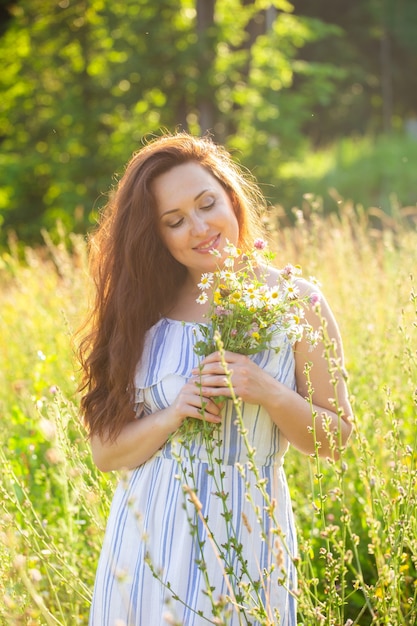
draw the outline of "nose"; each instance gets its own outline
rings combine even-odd
[[[191,226],[192,234],[199,236],[206,233],[208,228],[205,218],[205,216],[197,213],[194,213],[192,217]]]

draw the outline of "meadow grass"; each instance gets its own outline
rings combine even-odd
[[[334,195],[334,189],[344,198],[366,207],[374,206],[382,208],[388,214],[395,215],[398,206],[416,205],[415,166],[417,155],[417,142],[415,138],[402,132],[393,132],[375,137],[369,136],[354,136],[341,138],[332,144],[304,152],[298,160],[283,162],[279,167],[279,177],[284,206],[298,205],[306,189],[322,197],[326,212],[334,210],[339,205]]]
[[[409,211],[389,221],[381,214],[364,212],[345,203],[338,216],[322,216],[319,203],[308,197],[303,212],[297,212],[297,228],[284,227],[272,216],[269,225],[279,264],[300,263],[304,275],[318,278],[339,322],[344,342],[350,390],[355,411],[354,432],[348,448],[338,461],[322,461],[315,455],[307,457],[291,449],[285,461],[299,534],[299,624],[312,625],[416,624],[417,620],[417,515],[416,511],[417,411],[417,287],[414,273],[417,266],[416,215]],[[77,375],[71,338],[89,302],[84,239],[72,235],[53,245],[45,232],[45,246],[40,250],[18,248],[12,241],[0,259],[0,395],[2,451],[0,541],[0,624],[86,624],[97,560],[116,476],[100,474],[93,465],[78,416]]]

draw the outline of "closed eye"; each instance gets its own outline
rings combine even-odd
[[[208,211],[215,207],[216,202],[216,198],[215,198],[210,195],[210,196],[205,199],[203,204],[199,207],[199,210],[206,211]],[[171,223],[167,223],[168,228],[174,229],[180,226],[184,221],[184,217],[180,217],[177,221]],[[172,211],[173,214],[177,211]]]
[[[173,223],[167,224],[169,228],[175,229],[176,228],[180,226],[183,222],[183,218],[180,218],[177,222]]]
[[[200,207],[201,210],[209,210],[215,206],[216,201],[214,198],[207,202],[207,203]]]

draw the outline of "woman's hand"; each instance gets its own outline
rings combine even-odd
[[[313,306],[306,308],[305,317],[313,329],[321,335],[323,328],[327,336],[327,341],[332,347],[331,364],[322,339],[312,351],[308,339],[304,336],[294,347],[296,390],[290,388],[264,371],[246,356],[226,351],[223,358],[230,373],[229,377],[236,397],[245,402],[262,406],[290,443],[306,454],[314,454],[318,448],[319,456],[337,458],[341,447],[346,444],[352,429],[351,419],[352,413],[344,372],[343,350],[338,327],[333,315],[324,297],[320,295],[320,305],[318,310]],[[227,373],[218,351],[205,358],[193,373],[201,387],[203,397],[232,396],[232,392],[227,382]],[[298,281],[302,297],[317,293],[317,288],[304,281]],[[308,366],[308,379],[305,373]]]
[[[200,383],[200,376],[194,375],[182,388],[173,404],[166,410],[172,413],[173,421],[177,420],[178,426],[188,417],[207,420],[208,422],[217,423],[221,421],[220,413],[222,405],[217,404],[209,397],[217,394],[206,393]]]
[[[219,352],[215,352],[206,357],[192,373],[197,385],[201,385],[201,394],[206,397],[214,397],[219,396],[232,397],[232,392],[230,388],[230,381],[233,388],[234,394],[243,401],[252,404],[262,404],[269,387],[275,382],[273,378],[252,361],[248,356],[231,352],[225,351],[223,357],[227,367],[226,371]],[[228,384],[228,375],[231,379]]]
[[[166,443],[167,439],[179,428],[184,420],[188,417],[207,420],[208,422],[217,423],[221,422],[220,414],[222,405],[216,403],[206,394],[202,393],[199,386],[197,376],[186,382],[179,392],[173,404],[166,408],[151,414],[145,415],[139,419],[135,419],[125,425],[116,441],[104,440],[98,436],[91,437],[91,445],[94,459],[98,467],[103,471],[118,470],[122,468],[133,469],[145,462]]]

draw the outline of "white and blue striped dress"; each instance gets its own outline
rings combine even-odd
[[[160,626],[170,624],[189,626],[203,626],[208,624],[251,625],[263,623],[253,608],[262,604],[273,624],[296,625],[296,605],[293,592],[296,587],[296,574],[292,559],[296,556],[296,539],[290,498],[282,464],[288,443],[262,407],[248,404],[242,405],[242,417],[249,441],[254,448],[258,479],[248,466],[247,448],[236,424],[236,413],[232,402],[227,402],[223,411],[223,422],[213,438],[215,462],[210,464],[206,447],[198,435],[185,450],[174,436],[148,461],[121,479],[114,496],[97,572],[90,617],[90,626]],[[163,318],[148,331],[143,355],[135,377],[138,416],[154,412],[170,405],[198,362],[193,347],[199,335],[197,325]],[[283,335],[276,338],[280,351],[266,351],[250,357],[275,378],[291,388],[295,389],[295,367],[292,347]],[[273,523],[259,488],[260,483],[265,486],[275,518]],[[242,597],[248,579],[259,592]],[[186,482],[197,497],[193,504],[183,488]],[[224,621],[216,621],[217,610]]]

